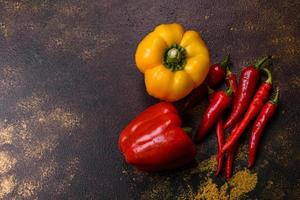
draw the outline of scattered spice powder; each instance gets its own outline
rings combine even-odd
[[[180,200],[203,200],[201,199],[210,200],[236,200],[241,198],[245,196],[246,194],[254,189],[257,183],[257,176],[255,173],[251,173],[248,169],[244,169],[237,172],[232,178],[229,182],[225,182],[221,187],[216,183],[213,180],[211,175],[207,175],[205,183],[201,184],[197,191],[194,193],[191,187],[187,182],[187,186],[183,187],[186,190],[180,190],[180,193],[177,199]],[[207,162],[206,160],[202,162]]]
[[[232,189],[230,191],[230,199],[237,199],[241,197],[245,194],[253,190],[255,187],[257,183],[257,176],[255,173],[251,173],[248,169],[244,169],[244,170],[239,171],[230,179],[229,184]]]
[[[190,173],[191,175],[196,174],[198,174],[202,172],[214,172],[216,170],[217,164],[216,159],[216,155],[211,156],[210,158],[199,163],[198,163],[197,167],[191,170]]]
[[[171,183],[169,179],[165,179],[158,183],[155,183],[155,185],[151,186],[150,189],[146,190],[142,195],[140,199],[143,200],[149,200],[166,199],[170,199],[171,195],[172,197],[171,188]]]
[[[227,187],[228,187],[226,183],[226,185],[221,187],[222,192],[220,191],[219,190],[217,184],[215,184],[211,178],[208,178],[207,182],[202,185],[199,189],[193,200],[203,200],[201,199],[210,200],[228,200],[228,196],[226,194]],[[224,192],[225,190],[225,194]]]

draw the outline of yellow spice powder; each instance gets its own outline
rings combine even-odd
[[[241,197],[245,194],[253,190],[255,187],[257,183],[257,175],[254,173],[252,173],[247,169],[239,171],[238,171],[232,178],[229,182],[230,187],[232,187],[232,189],[230,191],[230,199],[237,199]]]
[[[198,190],[194,196],[191,200],[203,200],[201,199],[210,200],[235,200],[239,199],[245,195],[247,193],[253,190],[255,187],[257,183],[257,176],[255,173],[251,173],[248,169],[243,169],[245,170],[238,171],[232,178],[228,183],[226,182],[220,187],[215,183],[213,181],[209,176],[207,180],[207,181],[198,188]]]

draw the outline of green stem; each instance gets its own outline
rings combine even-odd
[[[229,64],[226,68],[226,76],[228,76],[232,74],[232,73],[230,69]]]
[[[276,89],[274,97],[269,100],[270,103],[271,101],[271,103],[276,105],[277,104],[278,104],[279,99],[280,91],[279,87],[276,87]]]
[[[258,69],[260,68],[263,63],[271,58],[271,56],[266,56],[256,62],[254,65],[255,68]]]
[[[233,92],[231,85],[230,87],[225,90],[227,91],[225,91],[227,96],[231,96]]]
[[[268,79],[264,82],[272,84],[272,75],[269,69],[265,68],[262,68],[262,70],[266,73],[268,78],[266,78]]]
[[[214,90],[210,87],[209,86],[207,83],[206,85],[208,92],[209,96],[210,95],[216,91]]]
[[[182,127],[183,131],[185,131],[187,135],[191,138],[194,138],[195,133],[194,133],[192,128],[190,127],[183,127],[183,129]]]
[[[183,69],[186,63],[186,50],[182,47],[180,45],[174,44],[166,49],[164,55],[163,62],[164,66],[172,71],[184,70]]]
[[[219,64],[224,68],[227,68],[228,64],[229,66],[230,58],[230,54],[228,54],[225,58],[226,59],[222,59],[224,60]]]
[[[187,134],[191,134],[193,129],[190,127],[184,127],[182,128]]]

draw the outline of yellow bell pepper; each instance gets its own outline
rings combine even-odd
[[[187,95],[204,81],[209,70],[209,52],[204,42],[199,34],[195,31],[191,30],[184,32],[183,27],[179,24],[163,24],[156,27],[153,32],[150,32],[138,45],[135,57],[137,67],[145,76],[145,83],[147,91],[150,95],[160,99],[172,102],[181,99]]]

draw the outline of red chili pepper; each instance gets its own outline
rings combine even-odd
[[[206,81],[209,87],[211,88],[215,88],[222,83],[225,77],[226,72],[225,71],[225,70],[228,65],[230,61],[230,59],[229,55],[220,63],[211,65],[209,69],[209,72],[206,78]]]
[[[234,156],[235,156],[238,145],[239,144],[234,144],[234,146],[230,149],[227,151],[226,155],[226,159],[225,174],[227,180],[229,180],[230,179],[232,175],[232,170],[233,172],[232,168],[233,166]]]
[[[260,73],[259,69],[264,62],[270,58],[271,57],[267,56],[260,60],[253,66],[249,66],[244,68],[241,73],[239,81],[239,85],[236,96],[234,99],[233,104],[232,111],[228,119],[225,123],[224,128],[226,129],[231,126],[235,124],[242,116],[246,110],[248,106],[255,91],[255,89],[260,77]]]
[[[208,74],[206,78],[206,81],[207,85],[204,83],[202,84],[191,92],[185,99],[183,109],[186,110],[191,109],[197,105],[206,98],[208,94],[207,87],[214,88],[221,84],[225,77],[225,69],[228,65],[230,61],[229,55],[219,64],[215,64],[211,65]]]
[[[216,128],[216,133],[218,145],[218,150],[219,152],[222,148],[224,144],[225,140],[224,130],[222,117],[220,117],[217,123]],[[218,176],[222,169],[223,161],[223,156],[222,156],[217,159],[217,171],[215,173],[216,176]]]
[[[279,96],[279,89],[277,88],[275,95],[275,97],[267,102],[263,107],[258,116],[253,126],[251,135],[250,140],[249,148],[248,165],[249,168],[253,166],[255,162],[257,150],[260,140],[261,136],[266,125],[275,112],[277,107]]]
[[[223,122],[222,118],[218,120],[216,128],[216,132],[218,144],[218,152],[221,150],[225,142],[225,139]],[[227,87],[231,87],[233,92],[233,98],[237,91],[237,86],[236,75],[231,72],[229,68],[229,66],[227,66],[226,71],[226,80],[225,78],[226,85]],[[231,175],[232,163],[234,158],[235,150],[229,150],[227,153],[228,156],[226,158],[226,177],[229,177],[230,179]],[[221,156],[217,158],[217,170],[215,174],[217,176],[221,172],[224,158],[224,156]]]
[[[221,115],[226,108],[230,106],[232,90],[233,89],[229,88],[225,91],[218,91],[214,93],[210,102],[210,103],[203,116],[196,136],[196,140],[198,141],[202,140],[209,131],[221,116]]]
[[[237,128],[234,129],[230,135],[227,141],[220,152],[222,156],[222,154],[233,146],[237,141],[242,134],[249,123],[259,112],[263,106],[264,102],[266,101],[269,96],[270,91],[272,86],[272,77],[271,73],[268,69],[264,68],[262,69],[267,73],[268,77],[268,79],[263,83],[260,86],[252,100],[252,101],[243,119],[237,124]]]
[[[196,147],[189,137],[181,127],[182,122],[175,107],[170,103],[162,102],[155,105],[151,106],[140,114],[128,124],[128,125],[122,132],[119,138],[119,146],[127,162],[128,163],[133,165],[139,169],[146,171],[157,171],[180,167],[190,162],[195,158],[196,152]]]

